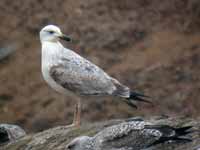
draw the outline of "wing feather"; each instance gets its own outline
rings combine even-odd
[[[119,148],[125,147],[130,148],[141,149],[143,146],[143,148],[147,145],[151,144],[153,142],[157,139],[151,132],[155,132],[153,131],[147,130],[145,129],[145,125],[149,125],[150,124],[149,122],[139,121],[134,121],[132,122],[126,122],[116,125],[109,127],[103,130],[103,131],[96,135],[96,141],[101,141],[97,144],[103,149]]]
[[[82,95],[106,95],[111,94],[115,90],[115,86],[112,81],[110,77],[101,69],[87,60],[83,58],[78,55],[73,55],[73,57],[69,58],[63,57],[61,62],[59,64],[55,65],[50,68],[50,75],[54,80],[56,82],[66,89],[70,90],[76,93],[78,93]]]

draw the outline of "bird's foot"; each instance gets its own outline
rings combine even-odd
[[[80,128],[80,124],[74,123],[71,124],[66,126],[68,128]]]

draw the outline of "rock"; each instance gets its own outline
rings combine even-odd
[[[195,150],[200,150],[200,145],[198,145],[198,146],[193,149]]]
[[[81,135],[85,135],[92,136],[103,129],[104,128],[127,120],[112,120],[110,121],[95,123],[86,123],[79,128],[80,129],[65,127],[67,126],[61,126],[46,130],[42,132],[31,135],[26,135],[25,137],[21,138],[13,143],[7,144],[8,145],[3,145],[0,149],[5,150],[19,150],[23,149],[27,150],[31,149],[32,150],[45,150],[43,149],[49,150],[53,149],[54,150],[64,150],[66,145],[73,139]],[[200,139],[200,119],[196,119],[184,118],[179,117],[173,118],[154,117],[150,119],[147,119],[154,123],[164,124],[171,125],[177,127],[185,126],[189,126],[192,125],[193,127],[194,132],[189,135],[189,137],[193,139],[193,141],[189,143],[182,144],[174,143],[167,143],[153,147],[150,149],[153,150],[197,150],[199,149]]]
[[[5,128],[0,128],[0,144],[2,144],[8,142],[9,140],[8,134]]]
[[[14,47],[16,46],[7,46],[9,47],[4,47],[0,48],[0,60],[2,60],[6,58],[12,54],[13,53],[14,53],[16,48]]]
[[[16,141],[17,140],[26,135],[25,131],[20,127],[16,125],[8,124],[0,124],[0,144],[3,144]]]

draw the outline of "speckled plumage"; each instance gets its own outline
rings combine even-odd
[[[90,137],[86,136],[78,137],[71,141],[66,147],[66,149],[73,150],[139,150],[147,148],[152,144],[158,141],[162,138],[165,137],[169,138],[169,140],[176,136],[176,129],[172,127],[164,125],[155,126],[149,122],[143,121],[131,121],[129,122],[124,122],[120,124],[105,128],[105,129],[95,135],[96,136]]]
[[[110,76],[100,68],[97,66],[73,51],[67,48],[63,47],[59,40],[63,35],[58,27],[52,25],[48,25],[41,30],[40,34],[40,38],[42,45],[42,73],[44,78],[49,85],[57,91],[61,93],[66,94],[68,90],[80,95],[90,95],[109,96],[113,96],[125,98],[125,101],[133,106],[132,100],[148,102],[142,98],[146,97],[142,94],[140,94],[135,92],[131,92],[129,88]]]
[[[119,82],[112,78],[101,69],[97,66],[92,63],[71,50],[63,47],[60,43],[53,44],[48,42],[42,44],[42,68],[45,79],[48,72],[49,76],[47,77],[47,81],[48,83],[50,78],[56,82],[50,85],[57,90],[57,88],[54,84],[61,86],[59,87],[64,89],[61,91],[68,90],[69,90],[82,95],[108,95],[117,94],[116,90],[118,90],[120,86],[121,88],[118,94],[124,97],[129,97],[129,88],[126,87],[120,84]]]
[[[114,96],[124,98],[125,103],[126,102],[133,107],[137,107],[136,106],[133,101],[150,102],[144,99],[146,96],[142,94],[131,91],[129,88],[110,76],[100,68],[86,59],[82,57],[78,54],[71,50],[66,48],[61,44],[59,40],[62,39],[69,41],[69,39],[66,35],[62,34],[61,30],[56,26],[52,25],[45,26],[40,32],[40,39],[42,46],[42,74],[46,82],[54,89],[58,92],[64,94],[68,94],[68,90],[79,95],[96,96]],[[76,119],[74,119],[73,124],[80,125],[80,113],[81,103],[79,99],[75,111],[74,115]]]

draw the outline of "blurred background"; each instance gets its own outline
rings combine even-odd
[[[82,100],[82,122],[89,122],[100,121],[117,118],[123,118],[137,116],[144,116],[149,117],[153,115],[163,115],[196,117],[200,115],[200,102],[199,98],[200,94],[200,0],[167,0],[163,1],[157,0],[58,0],[54,1],[44,0],[1,0],[0,3],[0,110],[0,122],[14,123],[24,127],[26,131],[33,132],[40,131],[58,125],[70,124],[73,117],[73,110],[76,97],[70,96],[66,97],[57,93],[46,84],[41,75],[41,47],[39,39],[39,32],[42,27],[48,24],[54,24],[60,26],[63,32],[75,39],[73,43],[62,43],[66,46],[72,49],[101,67],[112,76],[116,78],[136,91],[141,91],[152,97],[155,107],[147,105],[140,105],[137,110],[130,107],[124,103],[113,98],[91,98]]]

